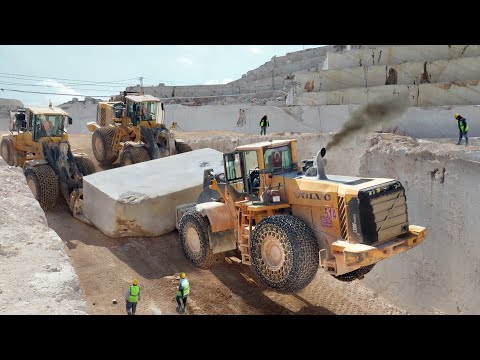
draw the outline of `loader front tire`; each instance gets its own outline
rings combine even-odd
[[[83,176],[86,176],[95,173],[96,171],[94,163],[89,159],[85,157],[76,157],[76,162],[80,172],[81,172]]]
[[[27,182],[27,183],[33,194],[44,211],[52,208],[56,205],[59,194],[59,188],[57,176],[52,168],[48,165],[41,165],[33,167],[27,167],[24,172]]]
[[[214,254],[210,248],[208,231],[210,224],[207,217],[203,217],[200,213],[195,210],[191,210],[183,215],[179,223],[179,236],[182,249],[187,259],[194,265],[202,269],[210,269],[215,263],[219,261],[223,254]]]
[[[175,146],[178,154],[192,151],[192,148],[187,144],[183,142],[176,142]]]
[[[94,156],[99,163],[103,165],[111,165],[117,160],[118,156],[118,150],[114,148],[115,128],[100,128],[95,130],[92,136],[92,148]]]
[[[5,160],[8,165],[13,166],[14,164],[14,151],[13,144],[11,139],[6,137],[1,140],[0,147],[0,156]]]
[[[150,157],[146,148],[144,147],[126,147],[122,152],[121,156],[120,157],[120,166],[126,166],[150,160]]]
[[[304,221],[297,217],[290,215],[276,215],[265,218],[258,223],[252,233],[250,252],[251,256],[251,262],[256,274],[263,284],[279,292],[288,293],[294,293],[306,287],[314,278],[319,266],[319,251],[317,242],[313,232]]]

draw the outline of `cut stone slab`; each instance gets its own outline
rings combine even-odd
[[[223,161],[223,153],[209,148],[206,148],[96,173],[84,177],[83,191],[84,195],[83,210],[86,217],[99,229],[108,236],[114,238],[134,236],[160,236],[176,229],[176,207],[183,204],[194,203],[203,189],[203,174],[205,169],[211,168],[217,173],[224,172]]]

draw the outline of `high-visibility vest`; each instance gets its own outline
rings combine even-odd
[[[468,125],[465,118],[463,118],[458,121],[458,124],[460,131],[465,132],[467,132],[469,129]]]
[[[185,296],[189,294],[189,284],[187,279],[181,279],[180,282],[180,287],[183,287],[183,296]],[[178,296],[182,297],[182,291],[179,289],[177,293]]]
[[[140,290],[139,286],[132,285],[131,287],[130,285],[130,294],[128,298],[128,301],[134,303],[138,302],[138,295],[140,291]]]

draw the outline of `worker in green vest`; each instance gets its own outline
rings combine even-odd
[[[135,315],[136,311],[136,307],[139,300],[140,302],[140,288],[138,285],[138,280],[134,279],[132,285],[128,288],[125,299],[126,299],[126,306],[127,314],[130,315]]]
[[[260,124],[261,130],[261,135],[266,135],[266,130],[268,126],[269,128],[269,121],[267,115],[268,114],[264,114],[264,115],[260,121],[259,126]]]
[[[459,139],[456,145],[460,145],[461,143],[462,137],[464,136],[466,141],[466,145],[464,146],[468,146],[468,133],[469,127],[467,123],[466,118],[463,117],[457,113],[456,114],[455,112],[454,117],[458,122],[459,134]]]
[[[186,313],[187,309],[187,300],[189,292],[189,283],[186,277],[185,273],[181,273],[180,276],[180,282],[179,287],[177,293],[176,300],[178,305],[177,310],[177,312],[184,313]],[[182,308],[182,304],[183,302],[183,306]]]

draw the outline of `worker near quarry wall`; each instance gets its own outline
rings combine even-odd
[[[462,138],[464,135],[466,142],[466,146],[468,146],[468,133],[469,127],[465,118],[461,116],[457,113],[456,114],[455,112],[454,117],[458,122],[459,134],[459,139],[456,145],[460,145],[461,143]]]
[[[180,276],[180,280],[179,287],[177,293],[176,300],[178,305],[177,310],[178,312],[182,313],[186,313],[187,307],[187,302],[189,291],[189,283],[186,277],[185,273],[181,273]],[[182,304],[183,302],[183,306],[182,308]]]
[[[136,307],[139,300],[140,302],[140,288],[138,285],[138,280],[134,279],[132,285],[128,288],[125,299],[126,299],[126,310],[128,315],[135,315],[136,313]]]
[[[267,116],[267,114],[264,114],[264,115],[260,121],[260,124],[259,124],[261,128],[261,135],[266,135],[266,128],[269,127],[269,122]]]

